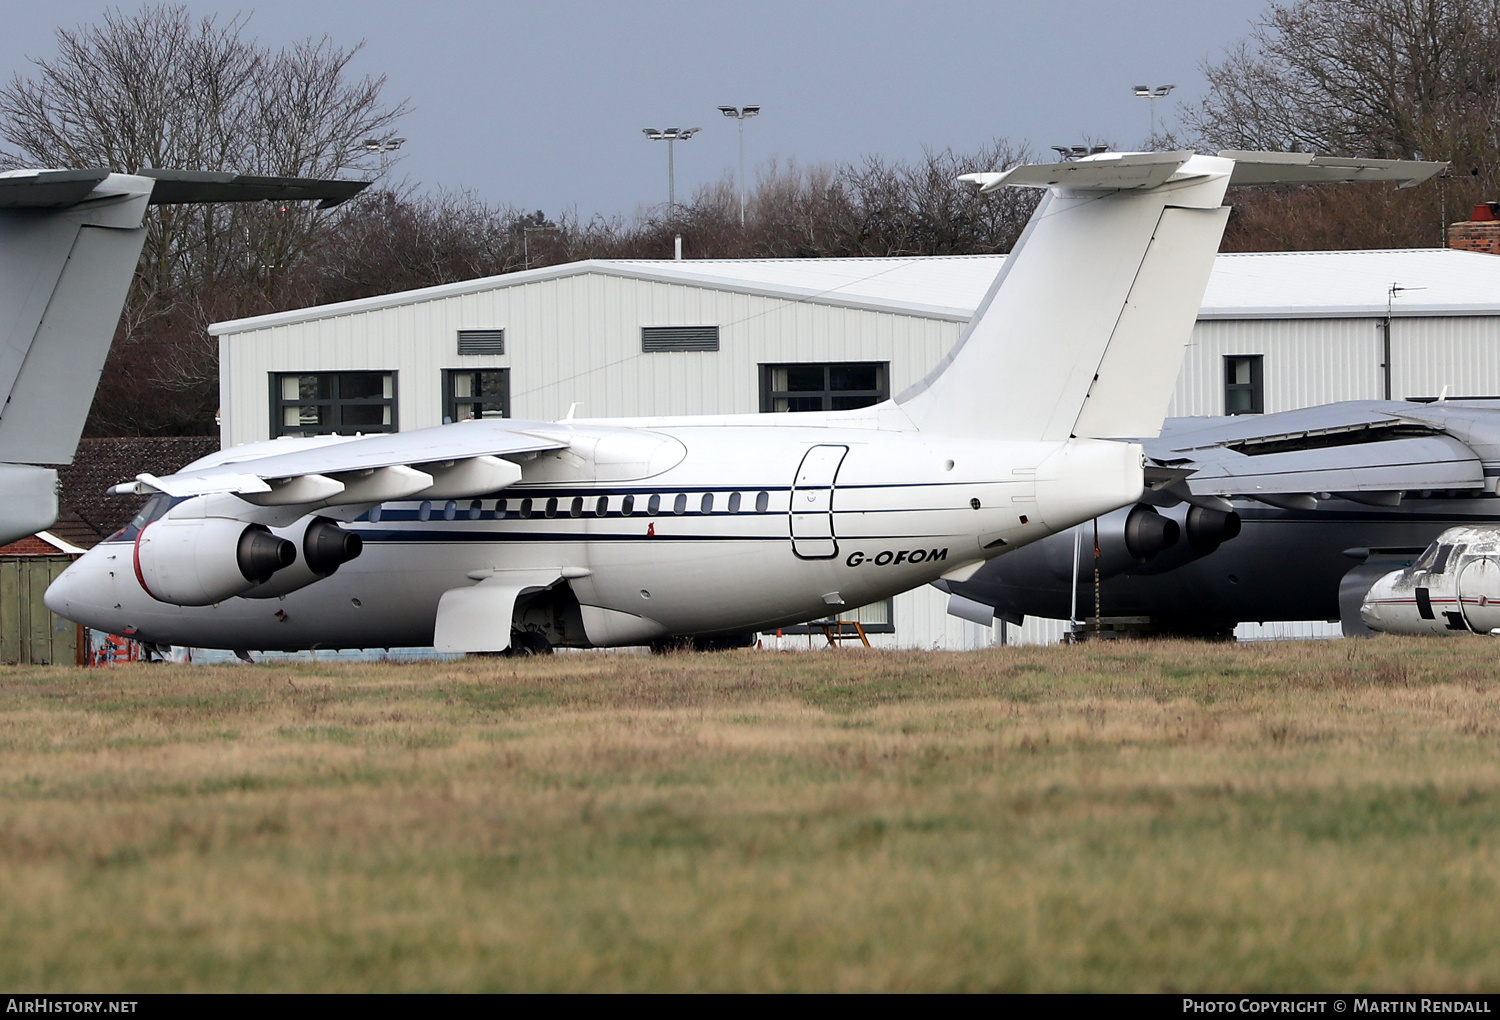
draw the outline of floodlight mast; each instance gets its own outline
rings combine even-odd
[[[644,128],[643,133],[653,141],[665,140],[668,144],[669,198],[669,219],[675,221],[675,183],[674,144],[677,140],[686,141],[702,129],[698,127],[684,129],[673,127],[663,130],[652,128]]]
[[[380,157],[380,176],[383,180],[386,175],[388,153],[398,150],[407,139],[391,135],[384,138],[367,137],[363,142],[361,147],[368,153],[378,153]]]
[[[1145,85],[1134,85],[1133,93],[1136,97],[1147,98],[1149,103],[1149,115],[1150,133],[1147,144],[1154,144],[1155,134],[1154,105],[1156,100],[1167,96],[1176,88],[1174,83],[1152,87]]]
[[[737,120],[739,131],[739,179],[740,223],[742,230],[746,223],[746,196],[744,146],[744,119],[757,116],[761,109],[759,105],[749,105],[741,108],[725,105],[717,107],[723,115]]]

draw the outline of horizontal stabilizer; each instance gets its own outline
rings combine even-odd
[[[1230,186],[1368,182],[1397,182],[1399,188],[1413,187],[1437,175],[1450,165],[1446,162],[1437,162],[1366,158],[1322,157],[1307,153],[1287,153],[1234,150],[1223,150],[1218,155],[1236,162],[1230,181]]]
[[[109,176],[110,171],[102,169],[79,170],[18,170],[0,174],[0,209],[45,208],[59,209],[74,206],[88,198],[98,184]]]
[[[988,193],[1005,186],[1039,188],[1059,187],[1090,191],[1108,191],[1152,189],[1168,181],[1194,154],[1190,151],[1177,151],[1141,153],[1103,153],[1070,162],[1020,165],[1002,173],[982,173],[962,175],[958,180],[977,186],[981,193]]]
[[[154,181],[148,202],[152,205],[194,203],[319,200],[319,208],[330,208],[350,199],[368,187],[371,182],[290,177],[250,176],[224,172],[148,169],[133,175]],[[61,209],[116,196],[108,181],[112,171],[99,168],[75,170],[19,170],[0,174],[0,209]]]
[[[368,187],[371,182],[307,178],[241,175],[232,173],[159,169],[145,169],[138,174],[156,181],[150,200],[152,204],[319,200],[318,209],[330,208],[350,199]]]

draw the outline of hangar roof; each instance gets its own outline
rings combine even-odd
[[[212,324],[208,331],[217,336],[394,307],[590,273],[627,278],[710,287],[797,300],[964,321],[980,303],[1005,255],[870,258],[723,260],[590,260],[357,300]],[[1399,316],[1500,315],[1500,257],[1450,249],[1220,254],[1211,278],[1199,319],[1374,317],[1390,313]]]

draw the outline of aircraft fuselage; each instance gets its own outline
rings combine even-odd
[[[394,647],[431,645],[440,597],[502,572],[554,572],[578,607],[571,620],[544,621],[555,644],[638,645],[666,635],[744,632],[800,622],[886,598],[1127,503],[1141,492],[1140,448],[1108,441],[994,442],[870,428],[797,427],[784,416],[762,416],[756,424],[617,428],[598,422],[548,426],[570,433],[571,447],[524,462],[521,482],[479,499],[387,502],[347,523],[364,541],[363,553],[330,576],[276,598],[232,597],[210,606],[171,605],[150,595],[133,563],[142,529],[129,529],[92,550],[55,583],[47,599],[57,612],[97,628],[163,644],[256,649]]]

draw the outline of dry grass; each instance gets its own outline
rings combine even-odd
[[[1258,990],[1493,990],[1500,986],[1500,695],[1492,640],[1386,640],[1242,645],[1170,643],[921,654],[560,655],[549,660],[273,667],[12,668],[0,671],[0,986],[33,990],[967,989]]]

